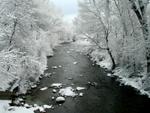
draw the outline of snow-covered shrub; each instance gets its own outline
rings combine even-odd
[[[27,90],[34,84],[38,81],[41,74],[43,74],[43,73],[46,68],[46,64],[45,64],[42,62],[38,60],[39,59],[31,56],[23,56],[21,64],[22,69],[21,69],[22,71],[20,75],[20,78],[18,80],[14,85],[14,86],[11,90],[17,86],[18,86],[20,90],[19,89],[20,93],[26,93]]]
[[[21,66],[20,61],[21,63],[22,59],[18,57],[21,56],[21,53],[18,52],[18,50],[14,50],[10,51],[8,50],[4,50],[0,52],[0,79],[1,77],[0,82],[0,90],[3,91],[7,90],[11,87],[11,83],[14,83],[18,78],[19,80],[20,75],[22,70],[21,71]]]
[[[33,84],[34,83],[39,80],[39,76],[43,73],[46,68],[46,64],[42,62],[37,58],[31,56],[27,56],[23,55],[26,54],[18,51],[19,50],[10,50],[12,51],[6,50],[8,51],[4,50],[6,51],[1,51],[0,54],[0,89],[2,91],[8,90],[13,91],[14,88],[19,87],[20,89],[20,93],[26,93],[27,89],[29,89]],[[45,59],[46,61],[46,58]]]
[[[94,50],[94,51],[90,53],[91,59],[95,62],[96,62],[97,65],[101,65],[100,66],[109,70],[111,70],[112,65],[111,60],[107,52],[105,51],[99,50],[98,49]]]

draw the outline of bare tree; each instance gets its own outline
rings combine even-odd
[[[116,65],[115,60],[112,53],[111,49],[109,45],[109,36],[111,31],[109,19],[110,14],[109,13],[109,5],[110,1],[108,0],[104,1],[98,0],[100,1],[92,0],[88,0],[90,1],[85,1],[85,2],[80,4],[81,8],[81,12],[80,10],[81,15],[80,15],[82,19],[81,18],[81,23],[85,25],[83,26],[86,26],[85,31],[82,32],[82,33],[98,46],[99,49],[106,50],[108,53],[111,59],[112,63],[112,69],[115,69]],[[98,40],[102,40],[104,45],[103,45],[104,47],[101,46],[99,42],[101,41],[96,42],[97,38]],[[103,6],[99,4],[102,2]],[[101,14],[105,12],[105,15],[103,15]],[[83,19],[83,23],[82,21]]]

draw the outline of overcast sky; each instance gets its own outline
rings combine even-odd
[[[60,9],[61,9],[64,14],[65,17],[64,18],[65,21],[67,21],[71,22],[76,15],[77,15],[78,9],[78,5],[77,0],[52,0],[50,1],[54,1],[53,2],[55,5],[56,6]]]

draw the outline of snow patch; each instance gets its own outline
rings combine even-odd
[[[0,113],[34,113],[34,110],[32,109],[28,109],[25,107],[10,107],[9,105],[10,101],[9,100],[5,100],[4,102],[4,100],[0,100]]]
[[[76,44],[79,45],[91,45],[90,41],[89,41],[85,39],[86,40],[78,40],[74,43]]]

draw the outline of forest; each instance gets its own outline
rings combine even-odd
[[[31,88],[31,86],[39,80],[39,76],[43,74],[47,67],[47,56],[53,56],[53,48],[58,45],[59,41],[63,41],[72,34],[67,31],[61,18],[63,15],[59,13],[59,11],[52,5],[48,3],[50,1],[36,0],[1,0],[0,3],[0,52],[0,78],[1,76],[0,83],[0,91],[7,91],[5,90],[14,91],[12,90],[19,86],[19,93],[26,93],[27,89]],[[66,36],[59,35],[62,34]]]

